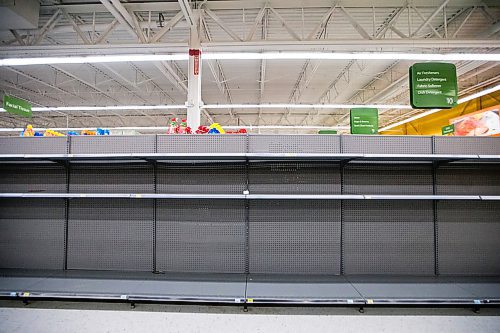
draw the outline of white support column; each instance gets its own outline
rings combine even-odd
[[[200,126],[201,110],[201,72],[202,68],[201,53],[201,45],[197,29],[192,27],[190,35],[189,63],[188,68],[188,85],[187,108],[187,125],[195,130]]]

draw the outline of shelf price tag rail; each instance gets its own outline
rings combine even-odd
[[[439,154],[338,154],[280,153],[225,153],[227,154],[199,153],[195,154],[189,153],[160,153],[142,154],[138,153],[116,154],[111,154],[0,154],[0,161],[5,162],[48,161],[56,162],[65,161],[109,161],[113,160],[128,161],[132,160],[177,161],[245,161],[251,162],[268,161],[377,161],[392,161],[396,162],[401,161],[431,161],[454,162],[500,162],[500,155],[461,155]]]
[[[66,199],[89,198],[113,198],[136,199],[226,199],[249,200],[481,200],[485,201],[494,200],[500,200],[500,196],[482,195],[349,195],[299,194],[166,194],[144,193],[135,193],[130,194],[126,193],[0,193],[0,198],[62,198]]]

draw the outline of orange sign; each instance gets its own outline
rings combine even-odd
[[[472,113],[452,119],[450,119],[450,124],[454,124],[455,128],[454,136],[500,136],[500,105],[496,105],[496,106],[488,108]]]

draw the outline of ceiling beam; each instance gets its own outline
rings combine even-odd
[[[164,27],[154,34],[150,41],[150,43],[155,43],[159,42],[162,37],[169,31],[175,27],[184,17],[184,15],[182,12],[178,12],[168,23],[166,23]]]
[[[196,21],[188,0],[178,0],[178,3],[183,14],[191,30],[196,30],[197,28]]]
[[[267,2],[276,9],[301,8],[329,8],[333,5],[331,0],[226,0],[211,0],[204,3],[204,7],[211,10],[250,9],[258,9],[263,7]],[[175,2],[153,1],[151,2],[124,3],[122,4],[128,11],[154,11],[165,12],[172,11],[176,12],[180,10],[179,4]],[[70,13],[106,12],[106,8],[101,4],[55,4],[53,5],[41,5],[40,9],[42,13],[50,13],[59,8],[65,9]],[[342,5],[346,8],[372,8],[374,0],[343,0]],[[482,0],[455,0],[449,5],[455,7],[482,6],[484,5]],[[385,0],[376,2],[376,7],[381,8],[396,8],[401,7],[401,0]],[[436,0],[412,0],[414,6],[421,7],[436,8]],[[492,7],[499,4],[496,0],[487,0],[483,2]]]
[[[364,39],[370,39],[372,38],[360,24],[343,6],[340,6],[341,11],[345,14],[344,15],[355,29]]]
[[[111,0],[100,0],[101,2],[106,8],[113,16],[114,18],[118,20],[121,25],[126,28],[126,29],[131,35],[131,36],[140,40],[139,36],[136,32],[133,27],[120,13],[113,5],[110,1]]]
[[[219,18],[215,13],[208,9],[204,9],[205,14],[206,14],[218,25],[233,39],[237,41],[243,41],[243,39],[241,38]]]
[[[338,1],[336,1],[332,7],[327,11],[320,21],[316,26],[311,32],[307,38],[307,40],[310,40],[317,39],[317,36],[320,31],[326,29],[326,26],[333,16],[334,12],[337,7],[338,3]]]
[[[40,43],[46,35],[57,23],[61,17],[60,15],[62,10],[58,9],[49,19],[43,27],[39,30],[38,35],[35,36],[33,42],[30,44],[35,45],[36,45]]]
[[[290,27],[286,21],[273,7],[269,7],[269,8],[275,17],[281,22],[283,26],[288,32],[295,40],[299,41],[301,40],[300,36],[297,35],[294,30]]]
[[[118,20],[114,19],[103,32],[100,33],[98,38],[92,43],[95,44],[100,44],[106,40],[106,39],[109,35],[115,28],[118,24]]]
[[[245,41],[249,41],[252,40],[253,36],[254,36],[259,24],[261,24],[263,19],[263,17],[267,10],[267,2],[266,3],[259,11],[249,32],[245,39]]]
[[[66,18],[70,23],[77,34],[82,40],[84,44],[88,45],[92,43],[91,42],[87,37],[84,32],[80,29],[78,25],[69,14],[62,10],[62,12]]]
[[[444,7],[448,4],[449,0],[446,0],[442,2],[440,6],[436,8],[432,14],[425,20],[424,20],[423,16],[422,18],[424,21],[411,35],[411,37],[413,37],[417,35],[425,26],[429,26],[434,30],[435,30],[433,26],[430,23],[435,16],[440,12],[442,11]],[[415,4],[413,4],[412,7],[417,13],[417,14],[421,15],[417,9]],[[440,36],[439,33],[438,36]]]

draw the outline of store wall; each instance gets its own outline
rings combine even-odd
[[[404,124],[386,131],[380,132],[383,135],[441,135],[441,128],[444,126],[449,125],[449,119],[451,119],[489,107],[494,106],[500,103],[500,90],[491,94],[487,95],[481,97],[459,105],[449,110],[443,110],[425,117]]]

